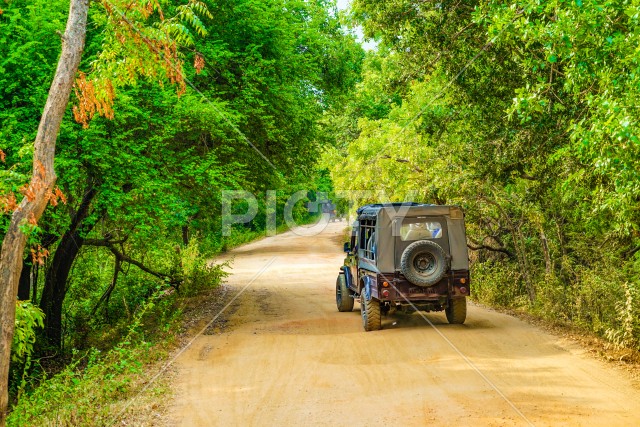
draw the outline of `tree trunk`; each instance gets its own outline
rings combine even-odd
[[[93,309],[91,315],[94,316],[100,306],[104,302],[105,304],[105,313],[108,322],[109,320],[109,315],[108,306],[111,295],[115,288],[117,284],[119,273],[122,272],[122,259],[116,255],[114,265],[114,273],[112,279],[112,281],[107,289],[103,294]]]
[[[45,274],[45,282],[40,303],[40,307],[45,314],[44,323],[44,333],[48,345],[60,349],[62,342],[62,317],[63,305],[67,290],[66,284],[73,264],[80,250],[84,243],[86,234],[92,229],[94,224],[83,226],[83,221],[89,216],[91,203],[97,194],[93,179],[89,178],[85,192],[78,208],[73,216],[69,229],[64,233],[56,250],[51,263]]]
[[[189,242],[189,229],[188,225],[183,225],[182,228],[182,239],[184,246],[188,246]]]
[[[23,264],[21,274],[19,279],[18,296],[18,300],[24,301],[30,299],[31,289],[31,282],[32,266],[28,257],[23,260]]]
[[[517,231],[519,238],[519,245],[521,249],[521,253],[523,270],[523,275],[525,280],[525,284],[526,288],[529,298],[531,304],[535,304],[536,295],[534,286],[530,275],[531,271],[529,265],[526,253],[526,249],[525,240],[522,232],[521,225],[518,224]]]
[[[40,307],[45,314],[44,327],[45,338],[48,345],[57,348],[61,348],[62,338],[62,311],[64,299],[66,292],[66,284],[73,263],[82,245],[84,239],[77,233],[71,233],[67,232],[63,236],[57,248],[50,266],[45,275],[45,284],[41,298]]]
[[[546,235],[543,229],[540,225],[540,239],[542,247],[543,254],[545,262],[545,273],[548,277],[553,270],[553,267],[550,254],[548,242]]]
[[[84,47],[88,8],[89,4],[88,0],[71,0],[68,20],[62,42],[62,51],[40,122],[34,144],[33,171],[27,194],[22,200],[18,209],[14,211],[0,251],[0,427],[5,426],[8,406],[8,379],[11,348],[15,324],[16,299],[27,237],[21,230],[21,226],[27,221],[34,223],[39,220],[48,203],[48,196],[54,187],[56,179],[54,168],[55,144],[65,110],[68,104],[75,77]]]
[[[31,290],[32,294],[31,296],[31,300],[34,304],[37,300],[38,296],[38,280],[39,276],[40,266],[36,264],[36,265],[32,266],[32,277]]]

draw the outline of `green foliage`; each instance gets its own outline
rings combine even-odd
[[[572,322],[628,346],[638,346],[637,309],[638,268],[634,256],[640,247],[639,139],[637,103],[640,92],[638,81],[638,5],[623,1],[604,4],[554,1],[476,2],[425,4],[409,1],[354,0],[352,18],[364,27],[365,35],[377,38],[381,47],[364,62],[363,77],[347,107],[332,111],[325,121],[335,123],[336,142],[324,152],[322,165],[329,168],[337,190],[360,190],[349,195],[357,204],[377,199],[379,190],[392,200],[411,199],[433,203],[460,204],[467,210],[469,246],[480,249],[473,253],[473,295],[481,301],[502,306],[522,308],[564,322]]]
[[[472,281],[472,292],[475,299],[482,303],[493,306],[502,307],[527,307],[528,303],[522,288],[522,276],[510,266],[498,261],[474,262],[471,269]]]
[[[12,346],[12,363],[22,363],[26,364],[33,352],[34,345],[36,340],[36,329],[43,327],[43,322],[44,316],[41,310],[29,301],[18,301],[16,305],[16,322]]]
[[[52,351],[47,342],[52,315],[44,318],[45,331],[38,335],[33,358],[62,363],[74,347],[78,349],[76,361],[55,378],[45,378],[51,367],[47,361],[27,371],[27,383],[16,377],[12,384],[16,391],[20,380],[28,396],[19,398],[12,420],[16,423],[94,424],[107,420],[110,399],[122,397],[128,387],[121,363],[131,365],[144,346],[119,346],[122,356],[111,350],[129,330],[143,306],[151,314],[144,322],[145,341],[153,340],[181,317],[175,301],[217,286],[225,275],[221,266],[209,263],[214,254],[263,235],[267,221],[266,190],[276,190],[277,228],[284,229],[283,211],[286,198],[297,191],[324,191],[328,182],[316,182],[319,146],[335,137],[332,129],[320,123],[326,110],[344,105],[358,80],[364,53],[354,37],[345,33],[332,2],[287,0],[161,1],[122,2],[118,1],[91,3],[86,43],[72,107],[66,113],[56,147],[57,184],[68,200],[47,209],[37,225],[23,225],[30,232],[29,247],[43,264],[33,266],[33,297],[45,311],[51,310],[53,295],[61,295],[62,343]],[[5,207],[3,197],[11,192],[17,195],[31,173],[33,141],[58,57],[69,2],[15,0],[4,6],[0,18],[0,150],[7,155],[0,167],[0,213]],[[240,189],[254,192],[259,202],[258,216],[250,223],[234,225],[231,236],[221,236],[221,192]],[[294,207],[294,219],[301,223],[311,220],[302,200]],[[0,215],[0,236],[5,232],[9,215]],[[80,394],[78,409],[73,409],[67,396]],[[146,304],[159,292],[163,295],[150,309]],[[43,415],[48,401],[56,408],[51,415]],[[65,242],[80,250],[69,254]]]
[[[63,32],[68,10],[68,2],[58,0],[48,1],[38,0],[34,1],[16,0],[2,6],[3,11],[0,20],[0,148],[6,155],[5,162],[0,162],[5,167],[0,168],[0,196],[12,192],[17,193],[21,186],[27,182],[30,174],[29,169],[32,160],[33,144],[37,129],[39,117],[46,98],[52,73],[55,66],[60,48],[56,31]],[[0,230],[4,230],[8,221],[4,214],[0,219]],[[46,15],[41,14],[40,10],[47,10]]]
[[[37,330],[43,327],[44,313],[29,301],[18,301],[16,304],[16,319],[12,347],[10,372],[9,375],[14,389],[13,391],[18,397],[24,391],[30,378],[30,370],[32,366],[32,357],[34,353],[34,346],[36,342]]]
[[[637,285],[633,283],[626,282],[622,285],[624,293],[624,300],[619,300],[616,305],[617,314],[616,319],[619,323],[617,327],[613,327],[606,330],[606,336],[616,347],[623,347],[640,348],[640,304],[638,300],[640,296]]]
[[[184,280],[179,289],[182,295],[189,296],[196,295],[220,283],[229,274],[222,269],[229,266],[229,263],[217,264],[213,263],[212,261],[201,255],[197,238],[192,238],[188,245],[180,252],[180,264],[182,267]]]
[[[145,341],[140,329],[144,318],[152,312],[156,299],[152,298],[140,308],[133,319],[124,338],[115,346],[104,354],[95,349],[73,353],[73,362],[67,365],[63,370],[52,377],[42,381],[41,385],[22,397],[14,407],[7,421],[7,426],[38,425],[105,425],[113,422],[114,418],[123,408],[127,398],[142,388],[144,383],[141,376],[143,364],[153,361],[149,354],[150,343]]]

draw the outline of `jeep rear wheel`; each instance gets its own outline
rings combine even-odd
[[[348,312],[352,311],[354,304],[354,300],[349,289],[346,285],[346,280],[344,274],[339,274],[336,283],[336,302],[338,311],[343,312]]]
[[[360,297],[361,309],[361,313],[364,331],[372,331],[381,329],[381,310],[380,303],[377,299],[373,298],[367,299],[365,296],[364,288]]]
[[[440,281],[448,269],[446,253],[442,247],[436,243],[428,240],[420,240],[409,245],[404,251],[401,258],[400,263],[401,270],[407,280],[419,286],[431,286]]]
[[[467,303],[465,296],[461,298],[449,299],[447,307],[445,311],[447,319],[450,324],[463,324],[466,319],[467,307],[466,303]]]

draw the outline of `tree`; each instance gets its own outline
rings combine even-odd
[[[46,315],[44,336],[57,351],[66,342],[80,342],[89,322],[94,327],[126,320],[113,309],[118,304],[143,301],[156,286],[168,286],[175,275],[176,253],[188,244],[192,233],[210,236],[208,246],[222,245],[219,235],[219,190],[242,187],[259,192],[279,186],[285,194],[311,180],[309,171],[317,154],[320,129],[316,124],[326,108],[340,103],[356,82],[363,53],[353,36],[345,35],[330,2],[227,0],[210,4],[216,15],[215,33],[211,40],[192,40],[187,27],[204,36],[204,25],[198,16],[211,17],[201,3],[192,0],[181,6],[178,0],[152,0],[139,2],[113,1],[94,2],[89,10],[85,49],[75,83],[76,103],[65,115],[56,146],[56,171],[59,177],[50,197],[64,193],[67,200],[24,225],[29,247],[18,251],[22,256],[31,249],[41,255],[50,252],[37,290],[30,289]],[[27,86],[40,86],[54,70],[42,61],[36,77],[30,63],[40,55],[41,40],[58,28],[41,30],[38,21],[62,21],[61,0],[54,0],[55,6],[27,8],[27,0],[14,0],[0,21],[10,27],[0,38],[11,41],[0,48],[8,59],[0,64],[17,77],[8,81],[0,98],[3,146],[7,153],[7,169],[0,172],[13,179],[0,187],[0,207],[11,210],[13,194],[27,175],[28,144],[39,104]],[[183,59],[195,62],[188,78],[199,93],[186,93],[186,77],[182,70]],[[114,262],[113,276],[95,274],[93,265]],[[276,168],[257,159],[246,137],[265,154]],[[62,334],[61,325],[81,324],[79,333]],[[245,228],[257,230],[264,225],[264,214]],[[23,296],[29,292],[29,272],[23,275]],[[117,297],[109,314],[109,298],[113,291]],[[161,88],[157,81],[170,81],[174,87]],[[0,230],[6,231],[6,216],[0,219]],[[52,58],[58,46],[46,49]],[[121,265],[134,265],[131,274]],[[40,336],[37,343],[40,350],[45,342]],[[20,132],[10,132],[7,123]],[[114,287],[119,279],[125,286]],[[282,13],[284,3],[289,13]]]
[[[8,378],[11,348],[15,323],[15,310],[18,285],[27,238],[25,231],[28,225],[35,225],[42,215],[54,192],[56,177],[54,166],[55,144],[60,127],[69,99],[84,47],[89,0],[72,0],[70,4],[69,15],[65,32],[62,38],[62,51],[40,122],[34,145],[33,171],[27,192],[19,206],[13,213],[8,231],[3,240],[0,256],[0,382],[2,389],[0,396],[0,427],[5,424],[8,401]]]
[[[460,204],[467,209],[468,245],[474,252],[473,271],[477,297],[489,303],[526,307],[539,313],[550,313],[625,343],[640,343],[639,324],[630,325],[625,319],[634,318],[640,304],[635,290],[640,276],[640,248],[639,123],[636,105],[640,97],[638,51],[639,5],[617,0],[602,5],[588,2],[536,1],[442,2],[431,4],[413,0],[354,0],[352,17],[364,27],[364,34],[378,39],[381,47],[365,61],[364,77],[347,108],[330,116],[329,121],[348,125],[341,130],[343,138],[327,151],[325,161],[338,188],[359,190],[383,188],[397,200],[412,192],[418,201]]]
[[[29,232],[35,229],[48,203],[65,196],[55,186],[54,160],[57,137],[74,84],[79,102],[73,109],[75,119],[86,126],[96,114],[109,118],[113,117],[113,102],[117,88],[135,83],[139,77],[168,80],[183,92],[185,86],[181,60],[178,53],[179,46],[192,43],[191,33],[183,20],[200,35],[207,33],[197,14],[210,16],[204,4],[196,0],[173,8],[174,18],[165,18],[159,2],[151,1],[120,7],[119,2],[104,2],[100,4],[101,10],[94,17],[105,30],[101,53],[92,65],[92,72],[88,75],[81,73],[76,77],[84,47],[89,7],[88,0],[71,0],[66,30],[62,38],[62,50],[35,140],[31,182],[24,189],[24,197],[17,207],[14,194],[2,195],[3,209],[13,213],[3,241],[0,257],[0,325],[2,329],[0,340],[0,382],[3,386],[0,398],[0,420],[4,426],[8,402],[7,385],[10,355],[15,316],[15,304],[25,248]],[[35,256],[42,257],[47,253],[36,251]],[[148,20],[150,25],[137,25]]]

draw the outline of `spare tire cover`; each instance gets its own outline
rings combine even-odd
[[[430,286],[435,284],[441,280],[447,270],[447,258],[445,252],[442,247],[433,241],[425,240],[420,240],[409,245],[403,252],[400,262],[401,271],[408,280],[414,284],[421,286]]]

